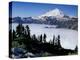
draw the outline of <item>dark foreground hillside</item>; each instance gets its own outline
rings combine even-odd
[[[68,55],[73,55],[78,53],[78,47],[76,46],[74,50],[68,49],[64,49],[61,45],[60,40],[60,36],[59,34],[56,38],[53,34],[53,40],[50,40],[48,43],[46,40],[47,37],[45,33],[44,34],[43,36],[42,34],[37,37],[34,33],[34,35],[31,35],[30,30],[28,24],[25,28],[21,23],[16,27],[16,31],[10,29],[9,32],[9,57],[12,58],[23,58],[34,57],[38,57],[53,56]]]

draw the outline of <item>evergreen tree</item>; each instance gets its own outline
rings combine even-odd
[[[53,44],[54,46],[55,37],[54,35],[53,38]]]
[[[55,38],[54,43],[54,45],[58,45],[58,38]]]
[[[13,37],[12,35],[13,39],[13,41],[16,37],[16,33],[14,29],[13,31]]]
[[[61,48],[60,40],[60,36],[59,34],[57,39],[58,41],[58,47]]]
[[[76,53],[78,53],[78,47],[76,45],[75,52]]]
[[[46,43],[46,34],[44,34],[43,39],[44,43]]]
[[[30,38],[30,30],[28,25],[26,26],[27,34]]]
[[[33,40],[37,40],[36,39],[35,33],[32,37]]]
[[[40,42],[42,42],[42,33],[40,36]]]
[[[30,31],[28,24],[26,27],[26,32],[25,30],[26,36],[26,43],[30,43],[31,40]]]
[[[19,24],[16,28],[17,35],[20,37],[22,34],[23,32],[24,34],[24,26],[23,28],[22,24]]]
[[[51,45],[52,43],[51,38],[49,42]]]

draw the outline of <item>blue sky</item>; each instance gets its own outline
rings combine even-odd
[[[23,2],[12,2],[12,17],[21,16],[19,17],[24,17],[35,16],[39,16],[47,12],[56,8],[60,9],[61,10],[67,15],[73,16],[77,16],[78,12],[78,7],[75,5],[68,5],[54,4],[45,4],[47,3],[43,4],[44,3],[40,4],[42,3],[37,3]]]

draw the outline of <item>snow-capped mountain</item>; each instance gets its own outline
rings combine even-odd
[[[45,16],[50,17],[48,16],[53,16],[57,18],[61,18],[65,16],[64,15],[63,11],[59,10],[61,9],[55,8],[55,9],[45,13],[46,14],[44,14],[40,16],[37,17],[41,18]]]
[[[71,20],[70,16],[65,14],[63,11],[57,8],[54,9],[49,11],[39,16],[37,16],[38,21],[39,20],[46,21],[46,19],[49,19],[47,18],[52,19],[54,20],[56,17],[56,20],[62,21]],[[35,17],[34,19],[36,19]]]

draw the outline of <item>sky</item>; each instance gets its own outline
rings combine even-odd
[[[50,3],[32,3],[32,2],[12,2],[12,6],[10,5],[10,7],[9,8],[10,10],[9,11],[10,12],[10,16],[11,16],[11,14],[12,14],[12,17],[17,17],[17,16],[20,16],[20,17],[36,17],[36,16],[39,16],[44,14],[49,11],[52,10],[56,8],[60,9],[61,11],[63,11],[63,13],[70,16],[78,16],[78,6],[77,5],[62,5],[62,4],[50,4]],[[12,8],[12,11],[11,11],[11,8]],[[12,13],[11,13],[12,12]]]

